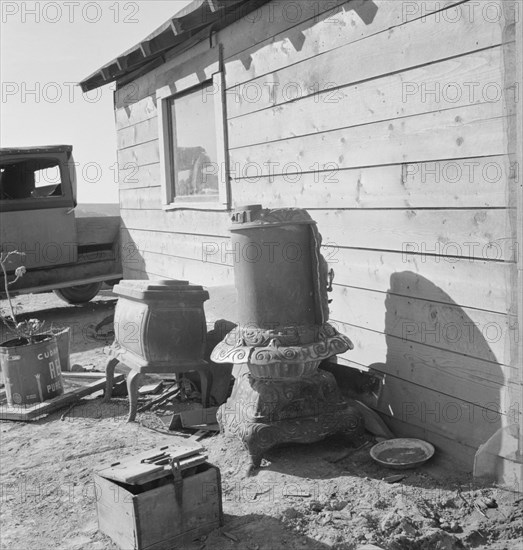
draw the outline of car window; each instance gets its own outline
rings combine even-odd
[[[59,160],[50,158],[48,159],[37,158],[39,159],[29,159],[4,162],[0,164],[0,200],[11,200],[59,197],[63,196],[63,191]]]

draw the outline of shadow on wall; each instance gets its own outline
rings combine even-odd
[[[333,11],[320,14],[312,18],[307,21],[307,27],[301,25],[297,28],[291,28],[286,31],[286,36],[296,51],[301,51],[307,38],[303,31],[310,27],[315,26],[319,21],[329,19],[334,13],[338,13],[344,11],[354,11],[365,24],[369,25],[373,22],[378,10],[378,6],[371,0],[355,0],[350,3],[338,6],[333,6]],[[251,55],[248,50],[239,54],[228,61],[239,59],[246,70],[250,70],[253,60]],[[289,19],[296,16],[300,8],[294,7],[289,7],[289,13],[286,15]],[[292,13],[292,9],[296,9],[296,14]]]
[[[373,0],[354,0],[342,6],[332,6],[332,11],[315,15],[311,9],[311,18],[306,22],[306,26],[300,25],[300,29],[288,29],[287,37],[297,51],[301,51],[306,40],[306,36],[303,31],[315,25],[320,21],[329,19],[333,14],[345,11],[354,11],[366,25],[371,25],[378,11],[378,7]],[[150,94],[155,107],[157,106],[157,98],[146,86],[141,90],[131,83],[131,86],[122,86],[117,89],[115,97],[115,104],[124,107],[127,117],[131,116],[132,105]],[[180,80],[195,73],[194,63],[189,61],[166,71],[160,75],[155,84],[157,89],[170,84],[176,80]],[[243,51],[237,55],[232,57],[227,61],[239,60],[246,69],[250,71],[253,59],[249,51]],[[287,18],[292,22],[294,17],[298,23],[300,9],[299,3],[289,3],[289,8],[285,7],[286,13],[282,16]],[[204,70],[195,72],[200,84],[209,79]],[[273,19],[278,16],[269,11],[264,15]],[[257,17],[256,15],[250,15],[250,21]]]
[[[372,364],[372,368],[384,374],[377,406],[382,413],[399,421],[392,427],[406,435],[410,429],[413,437],[421,435],[438,446],[447,440],[444,450],[472,470],[475,450],[489,439],[502,425],[502,420],[506,418],[508,403],[505,397],[505,382],[508,377],[508,367],[503,367],[497,362],[495,353],[486,338],[487,334],[447,293],[427,279],[415,273],[409,271],[392,274],[385,302],[385,329],[387,349],[386,363]],[[424,297],[423,301],[406,297],[413,294]],[[494,445],[490,452],[496,454],[500,450]],[[495,327],[504,332],[505,327]]]
[[[122,221],[122,226],[120,231],[121,247],[120,247],[122,267],[123,269],[124,279],[140,279],[147,280],[150,278],[147,273],[145,260],[141,254],[139,245],[135,243],[130,234],[128,229],[124,226]]]

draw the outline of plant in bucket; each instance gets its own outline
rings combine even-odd
[[[23,256],[23,253],[16,251],[0,252],[0,266],[4,280],[4,292],[6,297],[8,312],[0,311],[0,316],[3,323],[15,337],[0,344],[0,367],[3,374],[8,404],[12,406],[24,406],[42,402],[63,394],[63,386],[59,353],[56,336],[50,333],[42,333],[43,322],[37,319],[31,319],[19,322],[17,318],[9,291],[9,287],[25,274],[26,270],[24,266],[16,267],[11,281],[7,280],[10,260],[13,255]]]

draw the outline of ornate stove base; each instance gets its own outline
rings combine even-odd
[[[247,372],[243,372],[236,381],[231,398],[218,410],[218,420],[224,434],[237,436],[246,444],[251,460],[251,471],[259,466],[264,453],[269,449],[279,444],[288,442],[307,443],[318,441],[330,435],[342,432],[353,439],[363,434],[363,419],[357,410],[342,399],[333,375],[325,371],[319,370],[314,374],[296,379],[255,379]]]

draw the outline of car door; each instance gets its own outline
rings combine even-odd
[[[0,150],[0,232],[2,252],[16,250],[25,254],[22,258],[14,258],[9,264],[9,272],[19,265],[23,265],[28,269],[46,268],[75,263],[77,259],[77,234],[75,217],[74,168],[70,146],[56,146],[56,147],[5,149]]]

